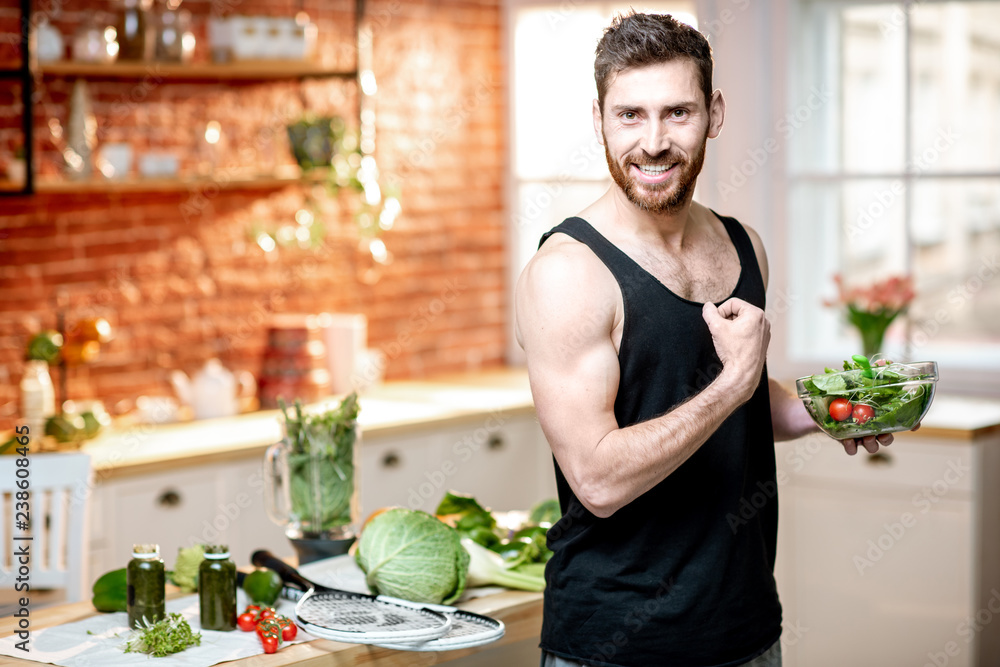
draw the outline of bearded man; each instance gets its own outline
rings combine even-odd
[[[692,200],[708,139],[719,136],[727,107],[720,91],[712,89],[712,51],[704,35],[667,15],[634,14],[616,18],[597,45],[593,127],[605,151],[614,185],[598,200],[547,233],[518,281],[515,298],[517,337],[524,350],[539,421],[553,451],[562,518],[548,533],[553,555],[547,567],[541,648],[543,667],[587,665],[615,667],[770,667],[780,664],[781,609],[773,575],[778,523],[774,441],[802,436],[817,429],[801,403],[768,378],[765,365],[770,333],[764,314],[768,268],[761,237],[751,229]],[[891,443],[891,434],[842,443],[849,454]],[[756,510],[749,518],[741,501],[753,497]]]

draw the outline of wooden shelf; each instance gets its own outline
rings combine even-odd
[[[119,193],[203,191],[210,187],[223,190],[258,189],[276,189],[294,185],[324,183],[326,177],[324,173],[312,173],[304,175],[286,175],[231,177],[226,179],[196,178],[140,178],[116,180],[112,179],[95,179],[83,181],[40,179],[35,183],[35,193],[40,194]]]
[[[45,76],[58,77],[79,77],[117,79],[142,79],[148,77],[182,80],[270,80],[318,77],[356,78],[357,70],[333,70],[314,63],[298,61],[269,61],[243,61],[226,64],[196,63],[190,64],[159,62],[125,62],[109,64],[86,63],[71,61],[59,61],[43,63],[38,68],[38,72]]]

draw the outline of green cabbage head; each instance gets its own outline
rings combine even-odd
[[[464,590],[470,557],[461,544],[459,535],[454,529],[427,513],[403,508],[395,508],[380,514],[371,520],[362,532],[356,553],[356,561],[367,576],[367,583],[372,593],[391,596],[422,603],[450,603],[456,600]]]

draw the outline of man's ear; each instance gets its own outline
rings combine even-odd
[[[604,143],[602,125],[602,116],[598,100],[594,99],[592,109],[594,129],[598,141],[603,147]]]
[[[726,103],[721,91],[717,88],[712,95],[709,112],[709,127],[708,138],[716,138],[720,134],[724,122]]]

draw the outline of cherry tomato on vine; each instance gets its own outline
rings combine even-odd
[[[297,627],[294,622],[289,621],[287,625],[282,623],[281,630],[281,639],[284,641],[290,641],[296,638],[297,632]]]
[[[270,634],[264,634],[259,637],[265,654],[274,654],[278,649],[279,639],[276,635]]]
[[[237,625],[242,631],[249,632],[255,630],[257,620],[255,612],[247,611],[240,615],[237,620]]]
[[[855,422],[862,425],[874,417],[874,411],[871,406],[860,403],[854,406],[852,414]]]
[[[259,619],[256,625],[256,631],[258,635],[263,636],[270,634],[277,636],[281,635],[281,627],[277,621],[273,619]]]
[[[840,397],[832,401],[829,407],[829,415],[836,421],[843,421],[849,419],[852,414],[852,404],[845,398]]]

